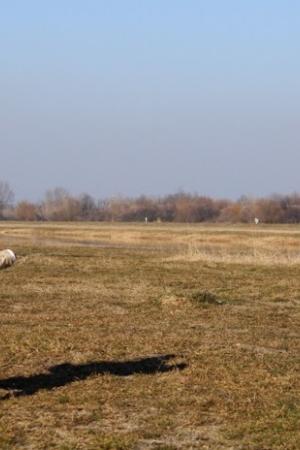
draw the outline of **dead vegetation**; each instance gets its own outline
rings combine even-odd
[[[255,450],[284,449],[295,450],[299,448],[300,390],[299,358],[300,288],[297,246],[300,228],[265,228],[258,232],[242,227],[233,228],[168,226],[118,225],[78,225],[46,225],[36,225],[10,224],[1,224],[2,247],[13,247],[20,256],[14,267],[0,272],[0,450],[31,449],[84,450],[158,449]],[[73,231],[72,242],[35,242],[34,236],[57,237],[56,232],[68,237]],[[75,239],[93,242],[105,234],[112,245],[103,246],[78,244]]]

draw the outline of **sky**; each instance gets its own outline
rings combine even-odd
[[[289,194],[300,190],[300,2],[292,0],[0,0],[0,180],[9,183],[17,200],[40,201],[48,190],[62,187],[76,197],[86,192],[97,200],[119,195],[132,198],[141,196],[160,197],[181,191],[217,198],[237,199],[243,196],[264,197],[275,194]]]

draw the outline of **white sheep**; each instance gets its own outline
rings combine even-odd
[[[13,265],[17,258],[17,256],[13,251],[9,249],[5,249],[5,250],[0,251],[0,269],[4,269]]]

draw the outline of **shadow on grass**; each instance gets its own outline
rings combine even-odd
[[[171,355],[154,356],[130,361],[116,362],[102,361],[76,365],[69,363],[65,363],[48,368],[50,372],[28,376],[18,376],[0,380],[0,388],[10,392],[0,398],[0,400],[5,400],[12,397],[29,396],[43,389],[50,390],[69,384],[75,381],[84,380],[90,376],[108,374],[123,377],[138,374],[152,375],[158,373],[169,372],[175,370],[182,370],[187,366],[185,363],[173,364],[167,362],[177,355]]]

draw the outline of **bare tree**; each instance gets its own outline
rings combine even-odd
[[[58,187],[52,190],[48,190],[45,195],[45,199],[43,205],[43,214],[46,220],[52,220],[65,221],[76,220],[79,215],[79,205],[77,200],[71,196],[65,188]]]
[[[4,208],[5,208],[14,202],[14,193],[10,186],[8,182],[2,181],[0,179],[0,217],[2,217]]]
[[[15,206],[14,210],[15,220],[33,221],[37,220],[39,216],[38,211],[38,205],[34,204],[25,200],[20,202]]]
[[[89,194],[85,193],[84,193],[82,194],[81,194],[78,200],[79,207],[80,211],[80,219],[83,220],[93,220],[96,215],[96,204],[94,199]]]

